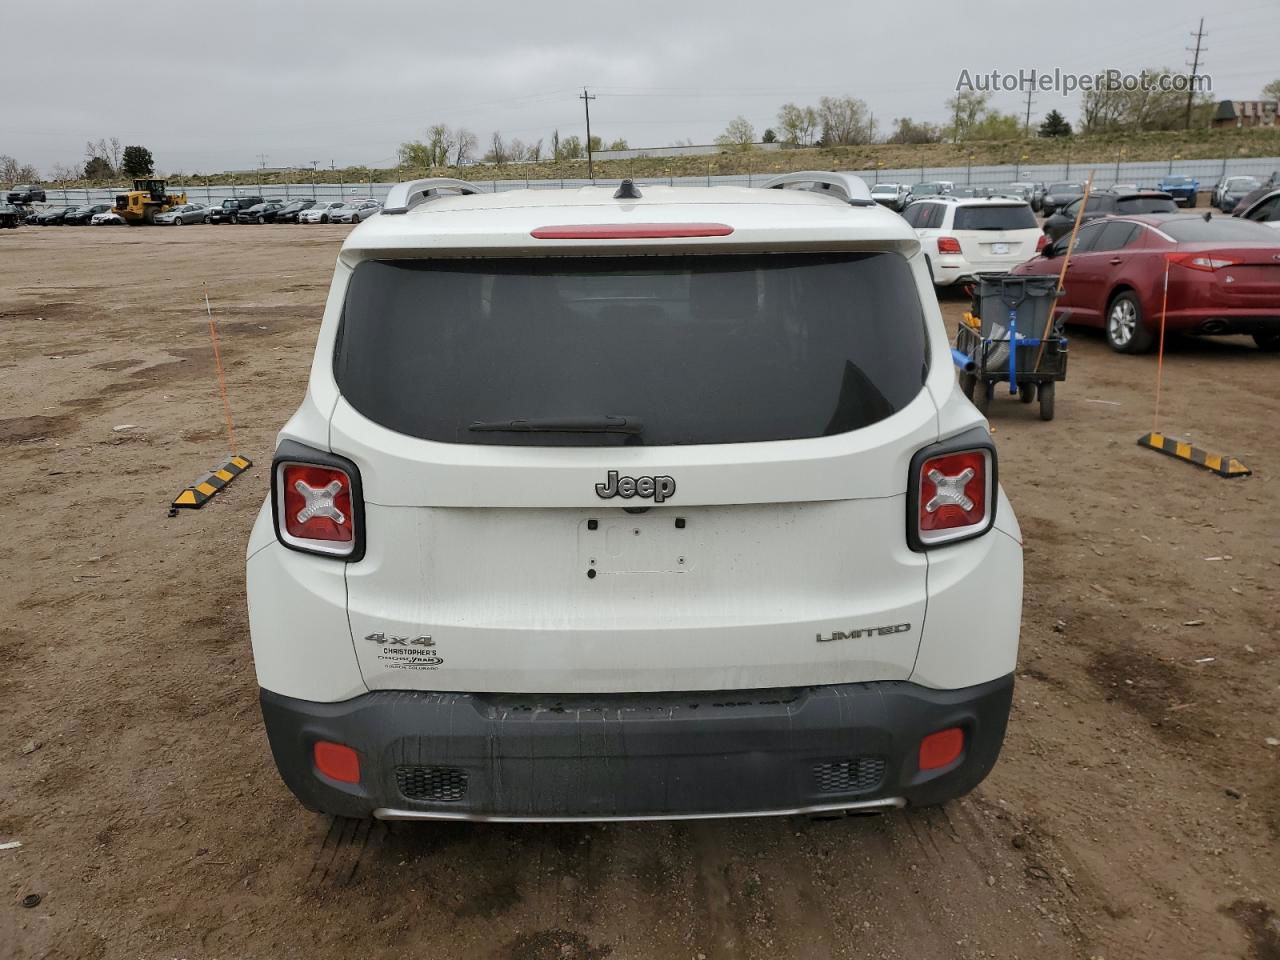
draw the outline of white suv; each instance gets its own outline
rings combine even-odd
[[[266,729],[282,778],[307,807],[333,814],[394,819],[553,820],[636,819],[876,810],[942,802],[974,788],[994,765],[1005,733],[1020,628],[1022,535],[998,483],[996,453],[984,421],[958,389],[944,326],[915,235],[853,176],[814,172],[776,177],[763,188],[639,186],[485,193],[464,181],[426,180],[395,186],[382,212],[354,229],[341,247],[304,402],[280,433],[269,495],[247,545],[249,619]]]
[[[911,203],[902,215],[919,236],[927,267],[936,286],[949,286],[958,282],[970,282],[982,276],[1007,273],[1011,268],[1033,257],[1048,241],[1038,224],[1029,204],[1009,197],[975,198],[938,197]]]

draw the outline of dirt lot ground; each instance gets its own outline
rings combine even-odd
[[[23,844],[0,852],[0,957],[254,958],[451,957],[568,960],[635,958],[1280,958],[1280,746],[1280,642],[1280,535],[1275,478],[1280,475],[1280,361],[1237,339],[1175,344],[1165,366],[1165,431],[1241,457],[1256,474],[1230,482],[1134,446],[1150,423],[1155,359],[1114,356],[1096,334],[1078,330],[1053,424],[1006,397],[993,408],[1003,478],[1026,533],[1026,608],[1014,714],[1002,761],[977,793],[946,808],[869,819],[584,826],[391,825],[332,821],[306,813],[278,781],[261,728],[243,597],[243,551],[277,430],[301,397],[341,227],[188,227],[182,230],[26,228],[0,236],[0,667],[0,841]],[[242,452],[258,464],[203,511],[166,519],[167,502],[226,451],[201,293],[205,282],[215,307]],[[943,301],[953,324],[964,305]]]

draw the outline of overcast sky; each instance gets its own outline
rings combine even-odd
[[[762,133],[783,102],[809,103],[826,94],[864,98],[884,132],[897,115],[942,122],[959,73],[1028,68],[1085,72],[1183,64],[1200,16],[1205,16],[1204,70],[1214,78],[1214,99],[1253,99],[1279,73],[1280,1],[1258,0],[1212,5],[1182,0],[1033,4],[1025,2],[947,3],[757,2],[749,0],[630,4],[544,0],[540,3],[437,4],[407,0],[367,0],[362,4],[309,0],[190,2],[48,0],[22,10],[22,42],[10,35],[0,65],[5,101],[0,120],[0,151],[47,172],[53,163],[82,163],[86,139],[111,136],[150,147],[161,170],[190,172],[254,168],[265,153],[267,166],[394,165],[398,143],[421,136],[432,121],[465,126],[485,141],[494,129],[526,141],[583,133],[582,85],[592,91],[592,131],[608,141],[622,137],[633,147],[668,145],[679,138],[708,143],[740,112]],[[1032,120],[1056,106],[1075,123],[1079,98],[1037,93]],[[1006,111],[1021,111],[1020,95],[1006,92],[992,102]]]

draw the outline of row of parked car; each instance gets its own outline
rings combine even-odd
[[[1005,274],[1058,276],[1078,213],[1081,220],[1059,304],[1074,323],[1103,327],[1110,347],[1124,353],[1141,353],[1152,347],[1161,310],[1171,332],[1193,335],[1249,334],[1263,350],[1280,350],[1280,333],[1276,333],[1280,294],[1280,183],[1251,192],[1235,208],[1236,217],[1182,212],[1172,191],[1140,190],[1133,185],[1119,185],[1072,197],[1055,183],[1044,196],[1041,209],[1052,211],[1043,223],[1038,222],[1030,203],[1010,191],[987,197],[964,196],[959,190],[924,196],[909,203],[901,213],[917,234],[935,286],[950,287]]]
[[[259,197],[226,198],[217,206],[191,202],[173,207],[155,217],[155,224],[176,226],[201,223],[359,223],[382,208],[380,202],[367,198],[355,198],[343,201],[266,199]],[[112,204],[53,205],[37,209],[28,202],[11,201],[0,205],[0,226],[16,226],[20,223],[43,226],[56,225],[122,225],[125,221],[115,213]]]

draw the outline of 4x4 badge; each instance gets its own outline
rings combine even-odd
[[[644,476],[638,477],[620,476],[616,470],[609,470],[606,482],[595,484],[595,491],[600,498],[607,499],[618,497],[629,499],[637,496],[646,499],[653,499],[655,503],[662,503],[676,492],[676,482],[671,476]]]

